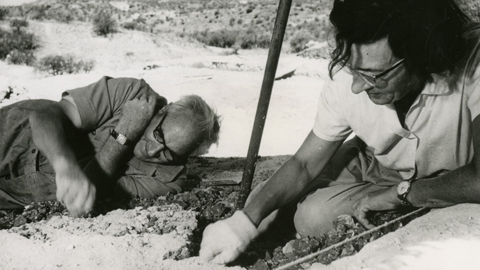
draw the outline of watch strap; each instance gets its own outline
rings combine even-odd
[[[120,145],[123,145],[128,146],[133,145],[133,142],[130,140],[124,135],[117,132],[113,129],[112,128],[111,135]]]

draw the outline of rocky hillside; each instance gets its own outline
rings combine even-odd
[[[254,35],[256,39],[265,38],[269,39],[274,22],[279,1],[268,0],[258,1],[197,0],[189,1],[179,0],[171,1],[136,0],[132,1],[111,1],[101,0],[97,1],[75,0],[40,0],[29,4],[8,8],[9,16],[25,18],[31,20],[52,20],[65,23],[70,23],[76,21],[91,22],[97,13],[110,14],[120,28],[133,29],[156,33],[175,33],[182,37],[188,37],[192,35],[204,35],[208,31],[213,32],[221,30],[234,35],[250,33]],[[305,35],[312,39],[323,40],[328,30],[328,13],[333,1],[325,0],[318,1],[307,0],[303,1],[295,1],[291,10],[286,36],[287,40],[296,35]]]

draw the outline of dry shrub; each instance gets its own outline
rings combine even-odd
[[[314,40],[315,39],[313,35],[308,32],[304,31],[300,31],[293,36],[290,41],[291,50],[294,54],[295,53],[302,51],[304,48],[305,50],[305,46],[310,40]]]
[[[0,8],[0,21],[5,19],[6,18],[8,14],[8,10],[4,8]]]
[[[14,64],[19,65],[24,64],[29,66],[34,64],[35,60],[35,55],[34,57],[33,51],[22,51],[15,49],[13,49],[7,56],[5,60],[6,60],[8,64]]]
[[[33,53],[40,45],[38,37],[31,33],[19,28],[20,29],[13,29],[11,32],[0,28],[0,59],[6,59],[8,63],[15,64],[25,64],[30,65],[34,63],[35,57]]]
[[[115,20],[111,14],[105,11],[99,11],[93,18],[93,26],[94,24],[93,30],[97,35],[104,36],[108,36],[108,34],[115,33],[117,32],[117,24]]]
[[[70,74],[78,73],[82,71],[84,72],[88,72],[92,70],[94,66],[94,60],[88,60],[86,61],[82,60],[78,61],[71,55],[50,55],[40,59],[36,65],[36,69],[42,72],[45,72],[55,76],[55,75]]]
[[[262,48],[268,48],[270,44],[270,38],[271,37],[266,34],[259,34],[256,32],[261,32],[251,28],[241,34],[238,39],[239,46],[243,49]]]
[[[16,31],[20,31],[21,28],[25,28],[28,27],[29,24],[28,23],[25,19],[13,19],[11,20],[10,21],[10,27]]]
[[[195,31],[192,35],[193,38],[209,46],[219,47],[226,48],[231,48],[236,42],[239,32],[238,30],[233,30],[223,29],[214,31],[210,31],[207,29],[202,31]]]

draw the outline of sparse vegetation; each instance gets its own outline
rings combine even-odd
[[[8,13],[8,11],[6,9],[2,8],[0,8],[0,21],[4,20]]]
[[[35,61],[34,51],[40,46],[38,37],[31,33],[23,29],[28,26],[28,22],[24,20],[13,20],[10,22],[11,30],[5,30],[0,28],[0,59],[5,60],[11,64],[21,64],[32,65]]]
[[[231,48],[236,42],[239,31],[235,30],[223,29],[215,31],[210,31],[207,29],[203,31],[195,31],[192,36],[197,40],[207,45],[212,46],[226,48]]]
[[[102,10],[95,15],[93,19],[93,25],[94,25],[93,29],[96,34],[102,36],[108,36],[109,34],[116,33],[117,31],[117,24],[115,20],[111,14],[107,12]]]
[[[311,34],[309,32],[303,31],[301,31],[292,37],[290,41],[291,51],[295,53],[302,51],[304,48],[305,50],[305,45],[311,40],[315,40],[315,37]]]
[[[40,59],[36,65],[36,69],[42,72],[45,72],[52,75],[72,74],[82,72],[89,72],[93,69],[94,65],[94,60],[83,61],[83,60],[78,61],[71,55],[50,55]]]
[[[20,31],[20,29],[28,27],[28,22],[24,19],[12,19],[10,22],[10,27],[15,30],[18,31]]]
[[[131,1],[127,10],[117,8],[106,1],[94,1],[72,0],[67,1],[53,0],[47,4],[29,4],[16,7],[8,7],[8,16],[25,18],[31,20],[54,20],[65,23],[73,21],[92,22],[99,25],[94,27],[94,32],[101,36],[106,36],[117,31],[117,27],[133,30],[155,33],[171,33],[179,37],[188,38],[192,37],[197,40],[210,46],[229,47],[237,45],[243,49],[256,48],[267,48],[271,38],[278,2],[273,0],[249,1],[242,3],[231,1],[180,0],[176,1],[157,1],[143,0]],[[328,13],[332,4],[332,0],[303,0],[295,3],[291,11],[285,37],[286,49],[289,49],[290,41],[298,32],[307,31],[313,36],[312,41],[324,41],[328,32]],[[238,36],[231,36],[237,32]]]

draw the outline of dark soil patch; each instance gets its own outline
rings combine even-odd
[[[183,193],[175,195],[171,194],[153,199],[134,199],[126,201],[105,200],[97,204],[89,216],[94,217],[116,209],[132,209],[136,207],[144,207],[157,206],[169,204],[178,204],[184,209],[195,211],[199,213],[199,225],[193,236],[189,254],[194,256],[198,255],[203,230],[209,224],[225,218],[231,216],[235,210],[236,202],[240,188],[239,182],[244,164],[244,158],[193,158],[189,163],[188,185]],[[266,237],[261,238],[254,242],[244,254],[232,264],[256,270],[267,269],[272,269],[293,261],[363,233],[365,229],[354,219],[350,216],[345,215],[339,217],[334,224],[334,228],[321,238],[309,238],[295,239],[291,233],[286,233],[289,228],[282,228]],[[22,209],[7,211],[0,211],[0,229],[6,229],[41,220],[47,220],[56,215],[68,215],[66,208],[58,202],[54,201],[34,203]],[[403,226],[414,217],[391,224],[386,227],[329,251],[308,262],[302,263],[292,267],[291,269],[305,269],[315,262],[329,264],[336,259],[355,254],[366,244],[382,236]],[[268,179],[289,157],[284,155],[279,157],[266,157],[259,160],[253,182],[254,186],[264,180]],[[372,222],[378,226],[405,214],[405,213],[377,213],[372,218]]]

